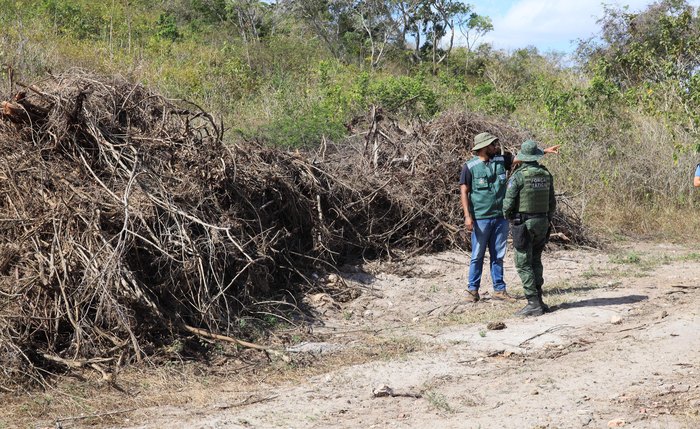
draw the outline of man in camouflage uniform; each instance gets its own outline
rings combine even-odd
[[[528,304],[516,314],[523,316],[537,316],[548,310],[542,299],[543,271],[541,256],[548,238],[548,231],[556,206],[552,174],[537,161],[545,154],[533,140],[526,140],[514,160],[522,163],[509,179],[503,204],[504,218],[513,220],[512,230],[516,269],[521,279]]]

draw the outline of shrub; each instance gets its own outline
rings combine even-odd
[[[428,86],[424,75],[410,76],[387,76],[371,75],[366,72],[360,75],[356,82],[357,87],[356,91],[360,97],[360,101],[364,106],[372,104],[380,106],[390,111],[413,115],[431,117],[440,110],[437,101],[438,95]]]

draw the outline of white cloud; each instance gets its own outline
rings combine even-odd
[[[552,50],[571,51],[575,45],[575,40],[588,38],[599,31],[597,20],[603,16],[603,3],[599,0],[522,0],[514,3],[503,16],[491,16],[494,26],[494,31],[486,35],[482,41],[492,43],[496,48],[513,49],[533,45],[542,51]],[[612,0],[604,3],[616,7],[628,5],[633,12],[645,9],[654,0],[632,0],[616,1]],[[688,3],[696,6],[700,1],[692,1]]]

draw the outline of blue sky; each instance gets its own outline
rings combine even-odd
[[[473,5],[475,13],[488,16],[492,19],[494,30],[482,38],[479,42],[489,42],[497,49],[513,50],[531,45],[537,47],[543,53],[554,50],[571,53],[577,45],[575,40],[592,36],[600,30],[596,21],[603,16],[603,3],[618,7],[628,5],[631,11],[644,10],[653,0],[540,0],[465,0],[466,3]],[[687,1],[691,6],[700,7],[700,0]]]

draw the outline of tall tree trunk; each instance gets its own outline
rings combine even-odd
[[[437,36],[437,32],[433,30],[432,47],[432,74],[435,75],[437,74],[437,42],[438,44]]]
[[[421,63],[422,59],[420,53],[420,31],[416,29],[415,36],[415,44],[416,42],[414,53],[414,58],[416,62]]]

